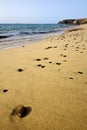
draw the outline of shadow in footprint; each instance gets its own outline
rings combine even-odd
[[[36,66],[40,67],[43,65],[39,64]]]
[[[78,74],[83,74],[83,72],[79,71],[78,70]]]
[[[82,49],[85,50],[85,48]]]
[[[3,89],[4,94],[5,93],[8,92],[8,89]]]
[[[79,53],[84,53],[82,51]]]
[[[67,60],[64,60],[64,62],[67,62]]]
[[[19,67],[18,72],[20,72],[24,71],[24,70],[20,68]]]
[[[51,64],[53,62],[50,61],[49,63]]]
[[[61,63],[57,62],[56,65],[61,65]]]
[[[37,66],[42,68],[46,68],[45,67],[44,65],[39,64]]]
[[[68,78],[73,80],[73,77],[70,77]]]
[[[42,60],[38,58],[37,60],[36,58],[36,61],[40,61]]]
[[[43,66],[42,64],[41,68],[45,68],[44,64]]]
[[[48,47],[44,49],[48,50],[46,49],[51,49],[52,47],[53,46],[48,46]]]
[[[46,57],[44,58],[42,59],[44,60],[48,60],[50,58]]]
[[[57,48],[57,46],[54,46],[54,48]]]
[[[67,57],[67,55],[63,55],[63,57]]]
[[[84,83],[87,84],[87,82]]]

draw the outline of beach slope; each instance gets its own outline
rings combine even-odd
[[[0,130],[58,130],[87,130],[87,25],[81,25],[79,29],[70,30],[60,35],[47,38],[38,42],[17,48],[9,49],[0,51]],[[22,105],[29,109],[25,112],[21,111],[23,114],[23,117],[20,118],[19,113],[15,111],[18,105]]]

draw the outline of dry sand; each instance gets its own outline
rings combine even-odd
[[[6,50],[1,50],[0,53],[0,130],[87,130],[87,25],[82,25],[81,28],[85,28],[80,30],[76,29],[76,31],[65,32],[65,33],[58,36],[54,36],[45,39],[34,44],[27,45],[23,47],[10,49]],[[24,118],[20,118],[16,115],[12,114],[13,109],[19,105],[23,105],[32,109]]]

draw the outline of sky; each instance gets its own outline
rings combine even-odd
[[[83,18],[87,17],[87,0],[0,0],[0,23],[56,23],[61,20],[65,19],[76,18]]]

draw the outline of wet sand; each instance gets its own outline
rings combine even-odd
[[[57,36],[53,36],[40,41],[34,44],[31,44],[17,48],[9,49],[0,51],[0,130],[58,130],[87,130],[87,25],[81,25],[80,30],[78,29],[70,31],[66,31],[65,33]]]

